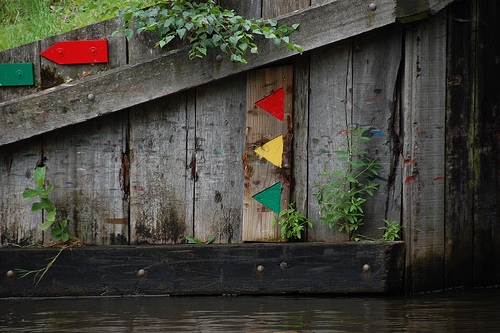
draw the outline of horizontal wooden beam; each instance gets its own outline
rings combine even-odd
[[[6,248],[0,249],[0,297],[47,296],[82,296],[146,294],[192,295],[314,293],[397,293],[402,292],[405,248],[403,242],[346,242],[342,243],[259,243],[215,245],[118,246],[106,247],[83,247],[64,250],[37,286],[33,284],[33,276],[20,278],[16,268],[33,270],[42,268],[48,263],[47,259],[56,256],[59,249],[32,249]]]
[[[260,54],[248,56],[249,65],[232,63],[225,54],[222,61],[216,61],[217,52],[211,52],[205,59],[187,60],[187,48],[173,51],[137,64],[124,66],[91,76],[71,84],[65,84],[14,100],[0,103],[0,146],[21,140],[127,108],[238,73],[262,66],[297,54],[284,48],[278,48],[259,39]],[[292,41],[303,46],[304,52],[375,29],[394,23],[403,0],[381,0],[376,2],[376,8],[370,8],[370,1],[362,0],[340,0],[316,6],[281,17],[279,24],[301,23],[300,29],[291,36]],[[442,0],[443,4],[452,0]],[[420,11],[420,7],[412,9]],[[405,15],[411,8],[404,11]]]
[[[397,0],[396,14],[398,21],[402,23],[406,23],[416,21],[433,15],[444,8],[455,0]]]

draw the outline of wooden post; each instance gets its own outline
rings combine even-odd
[[[243,162],[245,181],[243,219],[243,241],[281,241],[281,236],[278,226],[271,228],[272,219],[274,215],[289,204],[291,160],[292,120],[293,66],[285,66],[248,72],[247,91],[246,141]],[[283,92],[283,115],[276,117],[260,108],[255,104],[267,97],[272,98],[281,92]],[[254,196],[267,190],[277,184],[281,184],[281,194],[278,198],[273,194],[265,200],[279,200],[277,212],[256,201]],[[266,159],[266,154],[259,156],[259,149],[265,152],[268,148],[273,149],[275,145],[268,143],[272,140],[282,140],[282,155],[281,163],[274,164]]]

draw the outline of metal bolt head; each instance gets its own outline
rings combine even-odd
[[[7,270],[6,276],[9,278],[13,278],[15,275],[14,271],[10,270],[8,272]]]
[[[260,265],[258,266],[257,267],[257,272],[259,273],[263,273],[265,269],[264,266]]]
[[[375,11],[377,9],[377,5],[374,3],[370,3],[369,8],[370,10]]]
[[[137,271],[137,275],[140,277],[144,277],[146,274],[146,270],[142,269],[140,269]]]
[[[219,55],[216,56],[215,60],[218,62],[222,62],[223,60],[223,56],[219,54]]]
[[[93,101],[95,99],[95,95],[91,93],[87,95],[87,97],[89,101]]]
[[[364,264],[363,267],[363,271],[366,273],[370,271],[371,269],[370,265],[366,264]]]
[[[287,269],[287,263],[285,262],[281,262],[279,266],[280,266],[280,269],[285,270]]]

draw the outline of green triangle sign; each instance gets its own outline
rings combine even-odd
[[[280,181],[270,187],[254,195],[253,198],[254,199],[278,215],[281,211],[281,193],[282,185]]]

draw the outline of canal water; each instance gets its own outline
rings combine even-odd
[[[492,288],[469,291],[458,291],[408,296],[373,297],[369,296],[340,296],[320,297],[298,296],[258,296],[182,297],[128,297],[25,299],[0,299],[0,332],[188,332],[434,332],[500,332],[500,289]]]

